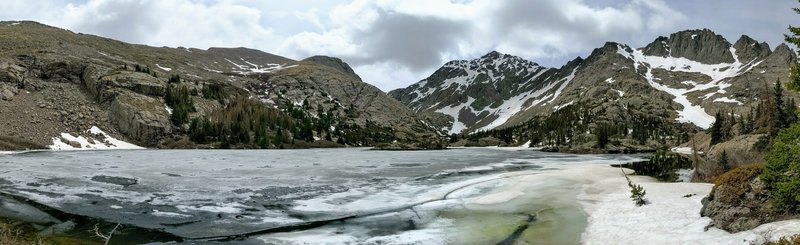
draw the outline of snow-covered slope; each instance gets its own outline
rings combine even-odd
[[[784,44],[772,51],[769,46],[743,35],[734,45],[709,30],[689,30],[658,38],[644,48],[634,49],[624,44],[610,43],[593,51],[586,59],[577,58],[560,68],[545,68],[519,57],[493,52],[475,60],[449,62],[429,77],[406,88],[389,92],[392,96],[433,121],[437,115],[446,115],[435,125],[450,133],[474,132],[519,124],[536,115],[545,115],[573,103],[591,101],[600,113],[608,113],[607,117],[625,116],[622,111],[633,109],[646,114],[673,119],[677,122],[693,124],[701,128],[708,128],[715,121],[712,115],[719,111],[743,114],[756,104],[759,97],[779,79],[785,79],[790,64],[796,60],[795,54]]]
[[[468,61],[464,60],[452,61],[446,64],[431,76],[407,88],[393,91],[389,94],[419,113],[439,113],[447,116],[447,123],[438,125],[443,131],[452,134],[470,131],[492,129],[502,125],[519,112],[538,105],[552,103],[570,82],[579,68],[575,66],[567,70],[542,67],[535,63],[515,56],[492,52],[478,59]]]

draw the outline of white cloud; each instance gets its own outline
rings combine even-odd
[[[662,0],[621,0],[613,6],[592,6],[581,0],[498,1],[494,0],[352,0],[320,1],[198,0],[92,0],[82,1],[4,0],[4,9],[0,14],[3,19],[30,19],[80,32],[96,34],[130,42],[161,46],[181,46],[203,48],[215,46],[247,46],[297,59],[319,54],[339,57],[350,63],[364,79],[386,90],[403,86],[423,78],[448,60],[474,58],[493,50],[517,55],[534,60],[567,60],[583,54],[609,40],[622,42],[639,41],[643,36],[650,40],[686,20],[681,13],[672,9]]]
[[[387,89],[403,86],[425,77],[425,73],[451,59],[477,57],[493,50],[514,54],[535,60],[574,57],[601,45],[606,41],[630,41],[641,36],[655,37],[657,33],[666,31],[686,20],[685,16],[672,9],[660,0],[639,0],[623,1],[615,7],[599,7],[591,6],[581,0],[498,1],[494,0],[455,1],[445,0],[356,0],[348,4],[338,6],[332,10],[329,16],[327,32],[302,33],[288,39],[279,50],[297,56],[322,54],[340,57],[356,66],[356,70],[368,83],[386,80],[386,75],[368,75],[379,69],[393,67],[404,67],[417,77],[412,80],[393,81],[379,87]],[[397,70],[382,70],[388,74]]]

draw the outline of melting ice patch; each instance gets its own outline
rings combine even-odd
[[[144,149],[144,148],[112,137],[108,134],[96,126],[92,126],[89,130],[85,131],[90,135],[85,136],[81,135],[75,136],[69,133],[63,133],[58,137],[52,138],[53,144],[47,147],[53,150],[96,150],[119,149]]]

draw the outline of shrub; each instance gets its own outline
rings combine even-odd
[[[723,174],[716,178],[715,182],[714,193],[715,199],[718,199],[724,203],[732,203],[738,201],[748,190],[748,186],[750,182],[761,174],[764,170],[764,165],[760,164],[753,164],[736,168]]]
[[[649,161],[637,162],[622,164],[622,167],[633,169],[637,175],[651,176],[661,181],[676,181],[678,177],[675,170],[693,167],[692,166],[690,160],[676,153],[661,151],[655,154]],[[620,165],[611,165],[614,166],[620,166]]]
[[[648,204],[648,202],[646,198],[645,199],[646,192],[642,186],[640,185],[634,184],[621,168],[620,168],[626,180],[628,185],[631,189],[631,195],[630,197],[634,202],[636,206],[640,206]]]
[[[768,241],[763,244],[766,245],[800,245],[800,235],[797,235],[789,237],[784,237],[782,238],[777,241]]]

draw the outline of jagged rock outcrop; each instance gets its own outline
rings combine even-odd
[[[644,55],[666,57],[668,56],[673,57],[685,58],[707,64],[733,63],[734,59],[730,51],[731,44],[726,41],[725,38],[707,29],[700,30],[691,30],[683,31],[671,34],[669,38],[661,37],[657,38],[654,42],[646,46],[644,50]]]
[[[733,46],[739,59],[743,61],[762,60],[768,57],[772,52],[769,46],[766,42],[759,43],[755,40],[749,37],[750,36],[742,35],[736,42]]]

